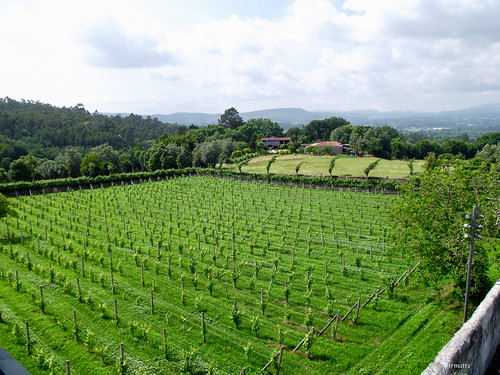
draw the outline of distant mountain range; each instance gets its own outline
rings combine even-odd
[[[260,118],[267,118],[280,124],[285,130],[292,127],[306,125],[313,120],[320,120],[332,117],[342,117],[354,125],[363,125],[380,126],[387,125],[402,129],[413,129],[464,128],[477,126],[491,130],[500,131],[500,103],[479,106],[467,109],[434,113],[405,111],[382,112],[374,110],[332,111],[313,112],[298,108],[278,108],[239,113],[244,120]],[[152,117],[164,122],[182,125],[196,125],[201,126],[211,124],[217,124],[221,114],[179,112],[170,114],[153,114]]]

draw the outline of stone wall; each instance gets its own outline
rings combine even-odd
[[[497,346],[500,342],[500,278],[473,314],[460,330],[456,332],[452,339],[443,347],[434,360],[422,374],[425,375],[445,375],[458,374],[481,375],[486,371],[496,351]]]

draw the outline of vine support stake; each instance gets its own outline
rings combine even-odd
[[[356,324],[358,319],[359,314],[360,304],[360,298],[358,298],[356,306],[357,306],[356,309],[356,313],[354,321]]]
[[[150,290],[150,300],[151,310],[151,314],[154,314],[154,303],[153,294],[153,290]]]
[[[336,320],[334,328],[334,338],[336,338],[337,331],[339,318],[340,316],[340,310],[338,310],[336,318]]]
[[[473,205],[472,217],[466,215],[467,219],[471,218],[471,224],[465,224],[464,227],[466,228],[470,228],[471,231],[470,236],[470,243],[469,250],[468,265],[466,287],[463,322],[467,322],[468,308],[469,292],[470,288],[472,267],[472,263],[474,248],[474,242],[475,238],[482,238],[481,234],[475,234],[476,230],[482,229],[482,225],[476,225],[476,220],[480,219],[484,219],[484,215],[478,215],[478,207]],[[465,234],[464,237],[468,237]]]
[[[79,342],[78,341],[78,332],[77,323],[76,310],[73,310],[73,321],[75,333],[75,341]]]
[[[18,272],[18,271],[16,268],[15,272],[16,284],[16,289],[18,293],[20,289],[19,277]]]
[[[42,313],[45,313],[44,304],[43,290],[43,286],[41,285],[39,286],[41,301],[41,309]]]
[[[27,348],[28,355],[31,355],[31,343],[30,339],[29,326],[28,321],[25,321],[26,330]]]
[[[318,334],[318,336],[321,336],[328,328],[333,322],[334,320],[338,320],[339,311],[327,324]]]
[[[77,287],[77,291],[78,297],[81,303],[81,291],[80,284],[78,276],[76,279]]]
[[[204,344],[206,341],[206,328],[205,323],[204,312],[201,312],[201,325],[202,337]]]
[[[70,361],[68,360],[66,360],[66,373],[67,375],[71,375],[70,366]]]
[[[143,288],[145,286],[144,277],[144,268],[142,264],[141,265],[141,284]]]
[[[262,287],[260,291],[260,296],[262,311],[262,315],[264,315],[264,306],[263,308],[264,304],[263,289]]]
[[[110,285],[112,293],[115,294],[115,287],[113,275],[113,270],[114,269],[110,268],[110,284],[112,285]]]
[[[118,317],[117,300],[118,299],[114,299],[114,314],[116,325],[118,325],[119,318]]]
[[[276,375],[279,375],[281,364],[283,351],[283,347],[281,347],[279,353],[278,361],[277,364],[277,368]]]

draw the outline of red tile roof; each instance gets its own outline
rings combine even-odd
[[[265,137],[260,139],[263,141],[278,140],[287,141],[285,140],[291,141],[291,137]]]

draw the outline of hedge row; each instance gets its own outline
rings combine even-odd
[[[404,179],[361,178],[351,177],[327,176],[284,175],[272,174],[247,173],[221,169],[184,168],[186,169],[178,169],[160,170],[152,172],[143,172],[114,174],[106,176],[88,177],[69,178],[46,180],[41,180],[29,182],[24,181],[0,184],[0,192],[7,195],[11,195],[16,192],[21,194],[44,189],[49,189],[54,188],[63,189],[80,186],[107,184],[124,181],[125,182],[157,178],[174,177],[194,174],[236,178],[244,180],[258,180],[262,181],[284,183],[307,184],[334,187],[353,187],[379,189],[397,190]]]
[[[398,190],[400,185],[407,180],[405,179],[370,178],[354,177],[330,176],[291,175],[281,174],[242,173],[232,170],[208,169],[198,169],[196,173],[200,174],[218,176],[226,176],[233,177],[245,180],[258,180],[272,182],[304,184],[309,184],[317,186],[344,187],[353,187],[377,189],[381,189]]]

